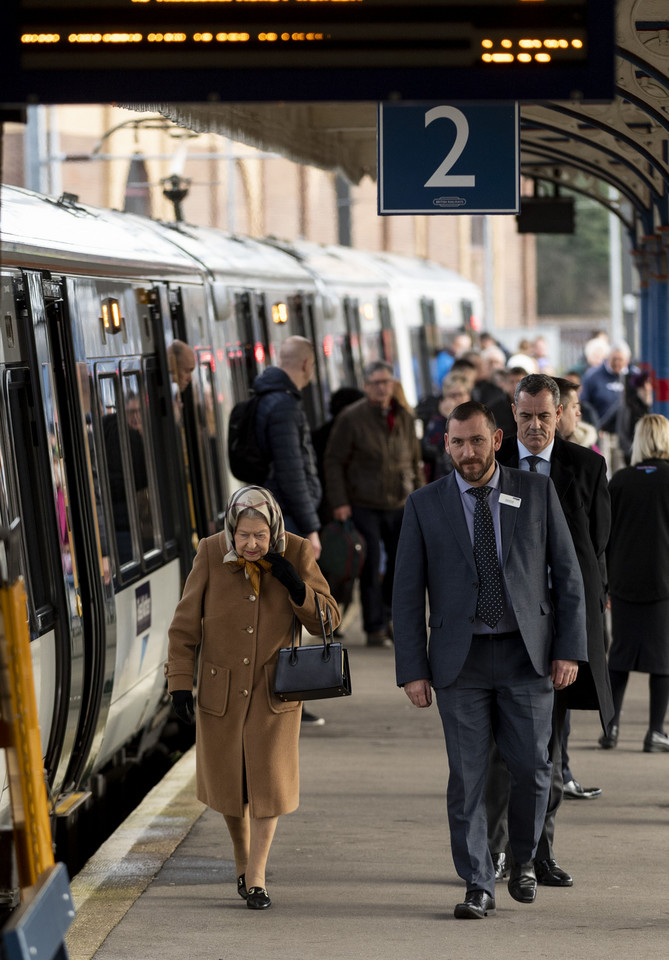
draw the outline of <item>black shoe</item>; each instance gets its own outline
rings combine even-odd
[[[481,919],[487,916],[492,916],[496,915],[496,907],[494,898],[482,890],[467,891],[464,902],[457,904],[454,911],[455,918],[462,919]]]
[[[383,647],[388,648],[394,646],[392,641],[385,631],[373,631],[367,634],[367,647]]]
[[[262,887],[251,887],[248,891],[248,896],[246,901],[248,909],[261,910],[271,907],[271,901],[266,889]]]
[[[502,852],[497,854],[492,854],[492,860],[495,873],[495,883],[502,881],[509,874],[509,865],[506,853]]]
[[[248,892],[245,883],[245,874],[241,874],[241,875],[237,877],[237,892],[245,901],[248,897]]]
[[[307,724],[310,726],[321,726],[325,725],[325,719],[317,716],[307,711],[303,706],[301,719],[303,724]]]
[[[557,887],[569,887],[573,885],[573,878],[565,871],[560,868],[555,859],[544,859],[542,860],[535,860],[534,864],[536,876],[536,880],[538,884]]]
[[[511,868],[510,877],[508,884],[508,889],[511,896],[520,903],[530,903],[534,902],[536,895],[537,880],[533,863],[531,861],[523,864],[514,863]]]
[[[592,799],[600,796],[602,792],[601,788],[597,787],[582,787],[576,780],[571,780],[563,783],[563,797],[574,799]]]
[[[617,725],[611,725],[607,733],[605,733],[599,738],[598,743],[602,749],[614,749],[617,745],[619,733],[619,729]]]
[[[669,735],[656,731],[649,731],[644,740],[643,751],[649,753],[669,752]]]

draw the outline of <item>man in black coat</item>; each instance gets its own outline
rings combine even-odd
[[[555,816],[562,797],[562,736],[567,709],[598,709],[605,732],[614,712],[607,666],[604,621],[607,592],[605,552],[610,530],[610,503],[606,478],[606,463],[598,453],[555,436],[562,409],[559,389],[554,379],[543,374],[530,374],[517,384],[513,409],[518,431],[517,436],[504,439],[496,457],[501,464],[548,475],[553,481],[570,531],[584,582],[589,663],[581,666],[576,683],[566,691],[556,693],[550,751],[553,769],[550,797],[543,831],[536,854],[535,867],[538,882],[552,886],[571,886],[574,880],[558,866],[553,853]],[[487,793],[489,843],[499,880],[505,873],[504,853],[506,845],[506,798],[508,794],[508,774],[497,755],[491,764]]]
[[[270,366],[254,380],[253,390],[260,398],[258,407],[256,428],[261,446],[268,452],[271,463],[269,475],[263,485],[274,494],[282,510],[286,529],[311,541],[316,560],[320,555],[321,549],[319,532],[321,525],[318,513],[322,493],[310,431],[302,401],[301,392],[313,378],[315,355],[312,343],[302,336],[292,336],[281,342],[277,366]]]

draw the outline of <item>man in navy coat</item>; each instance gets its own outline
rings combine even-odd
[[[576,680],[578,662],[587,660],[583,583],[572,540],[552,482],[545,476],[498,466],[494,456],[503,439],[488,408],[473,400],[454,409],[448,421],[445,441],[455,472],[411,494],[407,502],[399,544],[393,599],[397,681],[416,707],[429,707],[434,689],[445,735],[449,764],[447,803],[454,864],[467,887],[465,899],[454,908],[457,918],[482,918],[495,911],[495,873],[487,842],[485,790],[491,734],[495,739],[513,778],[509,806],[509,839],[514,860],[508,890],[518,902],[533,902],[537,890],[533,861],[543,824],[551,778],[551,764],[548,755],[554,689],[563,690]],[[497,562],[492,585],[490,561],[483,562],[477,511],[478,488],[491,488],[483,495],[490,511]],[[498,609],[491,615],[488,598],[497,591],[501,594]],[[426,591],[429,603],[429,642],[425,614]]]

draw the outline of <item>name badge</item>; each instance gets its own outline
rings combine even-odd
[[[505,505],[511,506],[515,508],[519,508],[521,504],[521,498],[510,495],[504,493],[500,493],[499,498],[499,503]]]

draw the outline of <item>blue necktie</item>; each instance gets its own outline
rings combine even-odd
[[[486,486],[482,487],[473,487],[467,492],[476,498],[474,517],[474,554],[479,582],[479,589],[476,612],[477,616],[490,627],[495,627],[502,616],[504,608],[504,595],[498,559],[495,533],[492,515],[487,500],[492,488]]]

